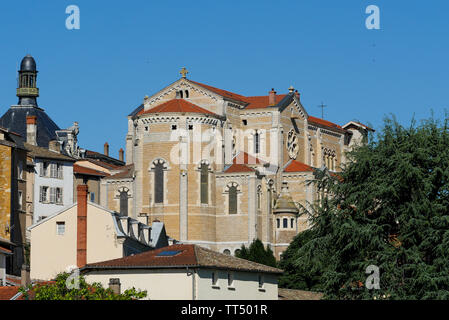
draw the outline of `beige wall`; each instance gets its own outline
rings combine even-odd
[[[99,282],[107,289],[110,278],[120,278],[122,294],[126,289],[136,288],[134,289],[147,290],[147,295],[146,299],[155,300],[192,300],[193,286],[192,276],[187,276],[187,269],[174,270],[143,270],[95,271],[91,271],[84,276],[88,283]]]
[[[45,280],[53,279],[57,274],[64,271],[70,266],[76,266],[77,230],[77,207],[74,206],[59,214],[50,217],[37,224],[31,228],[31,278]],[[123,257],[123,245],[117,237],[113,219],[110,213],[88,203],[87,218],[87,263],[90,263]],[[65,222],[65,235],[57,235],[57,222]]]
[[[278,296],[277,275],[263,274],[264,280],[264,285],[262,289],[258,289],[258,273],[242,272],[232,272],[234,279],[232,286],[228,288],[227,275],[227,270],[197,269],[197,273],[188,275],[187,271],[192,272],[192,269],[146,270],[126,270],[114,271],[116,270],[89,271],[85,276],[87,283],[100,282],[104,287],[108,287],[109,279],[114,278],[119,278],[121,285],[121,292],[133,287],[142,290],[147,290],[147,299],[156,300],[192,300],[194,287],[195,287],[195,299],[200,300],[277,300]],[[213,271],[218,272],[219,279],[216,286],[212,286],[212,281],[211,279]]]

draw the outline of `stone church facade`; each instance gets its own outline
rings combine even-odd
[[[314,186],[306,183],[313,178],[313,169],[325,166],[331,171],[338,172],[345,161],[345,152],[361,141],[361,136],[371,129],[357,122],[351,122],[342,126],[309,115],[301,102],[300,94],[291,86],[285,94],[278,94],[272,89],[267,95],[247,97],[188,79],[184,68],[181,78],[150,97],[146,96],[142,104],[128,116],[128,132],[126,138],[126,165],[123,170],[102,180],[100,203],[108,208],[148,222],[158,220],[165,223],[168,236],[181,242],[198,244],[228,254],[234,254],[243,244],[247,245],[257,238],[271,247],[278,259],[296,234],[308,228],[307,217],[299,214],[301,206],[307,208],[319,198]]]

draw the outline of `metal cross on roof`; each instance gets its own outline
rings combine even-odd
[[[322,109],[322,119],[324,119],[324,108],[328,106],[326,105],[324,105],[322,101],[321,105],[317,106]]]
[[[189,73],[185,67],[183,67],[180,72],[180,73],[182,76],[182,78],[186,78],[186,74]]]

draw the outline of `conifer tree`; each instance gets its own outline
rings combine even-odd
[[[393,117],[385,119],[384,127],[376,139],[370,138],[367,143],[348,154],[348,163],[338,175],[318,170],[314,182],[324,195],[323,200],[309,214],[312,226],[307,237],[299,234],[282,258],[281,265],[289,268],[281,280],[283,286],[312,289],[320,288],[325,294],[325,298],[336,299],[449,299],[449,117],[442,123],[432,118],[417,125],[414,121],[409,127],[402,127]],[[371,265],[379,268],[379,289],[369,287],[375,282],[366,269]]]
[[[259,239],[255,239],[250,245],[247,249],[243,244],[240,250],[236,252],[236,257],[244,259],[262,264],[269,266],[276,267],[276,260],[274,256],[273,252],[269,246],[265,250],[263,243]]]

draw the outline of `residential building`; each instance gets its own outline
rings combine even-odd
[[[13,253],[11,249],[10,249],[12,244],[7,240],[5,239],[0,238],[0,287],[2,286],[6,286],[7,282],[7,257],[11,256]]]
[[[88,189],[86,185],[78,185],[77,190],[77,199],[76,203],[57,212],[29,227],[31,235],[31,280],[51,280],[59,273],[73,267],[81,267],[89,263],[128,256],[168,245],[164,224],[160,222],[154,222],[149,226],[127,216],[122,216],[118,213],[104,208],[95,203],[88,201]]]
[[[7,272],[15,275],[20,274],[21,267],[24,262],[24,245],[26,241],[26,200],[27,186],[26,181],[27,175],[26,171],[27,169],[26,164],[27,150],[21,140],[19,135],[4,128],[0,128],[0,228],[0,237],[8,240],[16,245],[10,249],[14,252],[8,257],[6,263]]]
[[[195,245],[178,244],[119,259],[87,264],[81,271],[87,282],[100,282],[104,287],[108,286],[116,292],[123,292],[128,289],[134,288],[147,291],[146,299],[159,300],[278,300],[278,278],[282,272],[282,270],[234,257]]]

